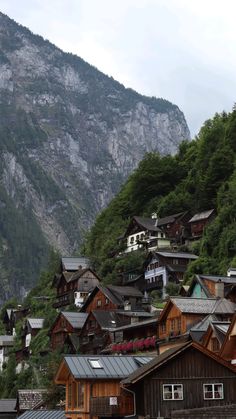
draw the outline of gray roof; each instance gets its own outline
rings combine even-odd
[[[236,304],[229,301],[224,298],[220,299],[214,298],[198,298],[178,297],[174,297],[170,299],[180,310],[182,313],[205,314],[215,313],[216,314],[232,314],[235,312]]]
[[[194,260],[198,258],[198,256],[190,253],[182,252],[156,252],[155,251],[156,255],[158,255],[169,258],[174,258],[172,257],[187,259],[192,259]]]
[[[122,297],[143,297],[143,296],[142,292],[137,289],[138,288],[127,286],[120,286],[110,285],[106,287],[113,293],[111,294],[117,294]]]
[[[88,268],[90,264],[90,260],[88,258],[82,257],[63,257],[62,259],[62,263],[64,270],[69,271],[77,271],[81,266],[82,268],[83,269]]]
[[[175,214],[158,219],[157,220],[157,226],[162,226],[164,225],[173,223],[175,220],[185,214],[187,213],[185,212],[182,212]]]
[[[71,325],[74,328],[81,329],[83,326],[88,316],[88,314],[87,313],[75,312],[61,312],[61,313]]]
[[[214,324],[215,327],[224,334],[226,334],[229,328],[230,324],[230,322],[224,322],[226,323],[220,322],[218,324],[218,322]]]
[[[144,327],[152,324],[156,324],[156,326],[158,322],[158,318],[156,317],[148,320],[140,321],[126,325],[114,328],[113,332],[125,330],[129,329],[133,329],[141,327]]]
[[[211,314],[205,317],[205,318],[195,325],[191,327],[190,331],[199,332],[205,332],[208,328],[209,324],[213,322],[213,321],[217,321],[217,317],[214,315]]]
[[[157,220],[158,219],[153,218],[149,218],[137,216],[134,216],[133,219],[142,227],[147,230],[152,231],[163,231],[158,227],[156,226]]]
[[[64,411],[58,410],[50,410],[52,411],[46,410],[31,410],[33,411],[28,411],[19,416],[19,419],[66,419],[66,415],[65,417]]]
[[[42,318],[28,318],[27,320],[29,324],[32,329],[39,329],[43,328],[44,319]]]
[[[153,357],[117,356],[93,355],[80,356],[67,356],[64,358],[67,365],[72,375],[77,379],[94,379],[92,378],[101,379],[123,379],[136,370],[141,366],[153,359]],[[93,368],[90,363],[90,360],[98,360],[102,367],[103,368]]]
[[[5,413],[16,412],[16,404],[17,400],[15,399],[0,399],[0,413]]]
[[[195,214],[189,221],[189,223],[193,222],[198,221],[209,218],[209,217],[214,211],[214,209],[212,209],[210,210],[205,211]]]
[[[236,277],[223,276],[215,275],[205,275],[201,274],[203,275],[196,275],[201,279],[205,279],[209,280],[213,282],[222,282],[226,284],[236,284]]]
[[[96,320],[103,330],[104,329],[112,329],[125,323],[121,320],[121,316],[118,315],[117,312],[113,311],[108,311],[98,310],[96,311],[92,311],[92,313],[94,316]]]
[[[13,346],[14,342],[14,337],[11,335],[1,335],[0,338],[0,346]]]

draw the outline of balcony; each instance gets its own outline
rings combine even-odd
[[[70,292],[65,294],[64,294],[57,297],[55,302],[53,303],[53,307],[56,308],[58,308],[64,306],[69,305],[73,303],[74,303],[74,293]]]
[[[134,404],[132,396],[127,396],[121,395],[123,396],[98,397],[92,397],[90,401],[90,412],[92,416],[96,416],[109,417],[113,416],[116,417],[125,416],[134,414]]]

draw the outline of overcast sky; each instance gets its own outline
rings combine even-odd
[[[235,101],[236,81],[236,0],[227,0],[223,2],[218,0],[0,0],[0,10],[18,22],[30,28],[33,32],[41,35],[66,51],[75,53],[105,73],[115,78],[127,87],[131,87],[143,94],[165,98],[178,105],[184,113],[193,136],[197,133],[204,121],[215,113],[223,110],[230,111]]]

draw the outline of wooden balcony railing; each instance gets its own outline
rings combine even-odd
[[[111,396],[109,397],[92,397],[90,401],[90,411],[91,415],[98,416],[108,417],[109,416],[123,416],[130,415],[134,414],[134,404],[132,396]]]

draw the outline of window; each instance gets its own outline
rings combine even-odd
[[[161,323],[160,326],[161,333],[165,333],[166,331],[166,324],[165,323]]]
[[[167,385],[163,385],[163,400],[183,400],[183,385],[181,384],[165,384]]]
[[[105,298],[105,303],[106,305],[109,304],[109,299],[107,298]]]
[[[170,330],[173,331],[175,330],[175,319],[171,319],[170,322]]]
[[[181,331],[181,317],[178,317],[177,320],[177,330],[180,331]]]
[[[134,240],[134,237],[131,237],[130,239],[130,243],[133,244]]]
[[[212,342],[211,344],[213,353],[214,352],[216,352],[220,350],[220,345],[218,340],[215,336],[213,339],[212,337]]]
[[[79,382],[78,384],[77,382],[77,398],[76,403],[78,408],[84,408],[84,384]]]
[[[71,383],[69,383],[68,388],[68,408],[71,408],[72,406],[72,387]]]
[[[212,384],[204,384],[203,387],[204,398],[205,400],[216,399],[222,399],[224,398],[223,391],[223,384],[216,383]]]
[[[97,301],[97,307],[101,307],[102,303],[102,302],[99,298]]]
[[[97,369],[102,369],[103,367],[101,364],[99,359],[89,359],[89,362],[92,368]]]

